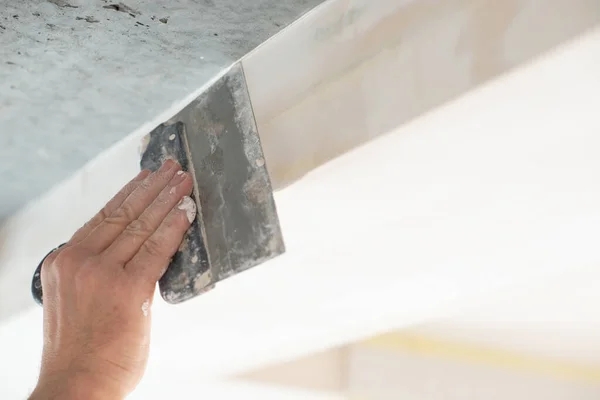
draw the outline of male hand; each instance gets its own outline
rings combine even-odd
[[[141,379],[148,359],[150,336],[150,311],[156,284],[165,271],[196,214],[195,203],[188,197],[192,190],[192,180],[175,161],[167,160],[158,172],[143,171],[127,185],[93,218],[74,234],[67,244],[47,257],[42,268],[44,320],[44,344],[42,366],[38,385],[30,399],[111,399],[122,399],[134,389]]]

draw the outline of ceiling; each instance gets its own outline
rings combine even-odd
[[[323,0],[255,0],[249,3],[230,0],[172,0],[168,2],[145,0],[126,0],[127,9],[107,0],[25,0],[2,3],[3,11],[0,21],[0,157],[3,161],[0,165],[0,220],[70,175],[89,160],[174,103],[205,84],[215,75]]]

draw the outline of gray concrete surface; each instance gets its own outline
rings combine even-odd
[[[323,0],[173,0],[162,2],[151,0],[126,0],[124,5],[106,0],[11,0],[0,5],[0,160],[0,221],[25,203],[44,192],[79,168],[87,161],[178,100],[200,87],[225,68]]]

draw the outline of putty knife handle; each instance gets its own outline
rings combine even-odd
[[[47,257],[55,251],[66,244],[61,244],[61,245],[49,252],[42,260],[37,267],[34,273],[32,281],[31,288],[32,295],[37,304],[41,306],[43,305],[43,295],[41,277],[41,269],[44,262]]]

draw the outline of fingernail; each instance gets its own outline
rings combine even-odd
[[[180,210],[185,211],[187,218],[190,223],[192,223],[196,216],[197,210],[196,204],[195,203],[189,196],[185,196],[180,202],[177,207]]]
[[[185,180],[185,179],[187,175],[185,172],[180,170],[175,174],[171,180],[170,185],[172,186],[176,186]]]

